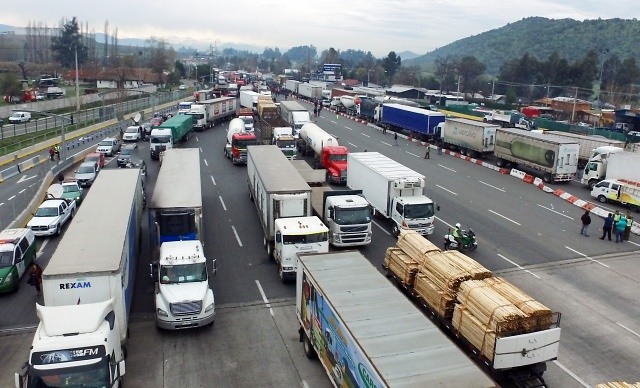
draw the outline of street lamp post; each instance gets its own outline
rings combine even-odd
[[[79,88],[79,84],[78,63],[77,44],[76,42],[75,49],[75,81],[76,101],[76,111],[79,112],[80,110]]]

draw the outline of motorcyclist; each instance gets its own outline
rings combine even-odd
[[[456,223],[452,233],[453,236],[458,245],[459,250],[462,246],[461,235],[462,237],[461,225],[460,223]]]

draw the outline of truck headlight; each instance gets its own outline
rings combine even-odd
[[[160,316],[164,317],[168,317],[168,313],[162,309],[158,308],[156,309],[157,311],[157,315]]]
[[[209,304],[205,309],[204,312],[206,313],[212,310],[213,310],[214,306],[214,303]]]
[[[51,224],[47,227],[50,229],[54,229],[56,228],[56,224]]]

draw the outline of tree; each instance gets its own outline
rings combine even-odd
[[[486,67],[483,63],[479,62],[475,56],[465,56],[461,58],[458,68],[458,75],[462,77],[462,86],[463,84],[462,92],[473,92],[476,88],[478,77],[484,73]]]
[[[438,57],[435,61],[436,68],[435,73],[436,78],[440,79],[440,91],[446,90],[450,87],[452,87],[455,80],[458,67],[458,59],[452,55],[448,55],[444,57]]]
[[[157,75],[157,83],[163,83],[163,73],[175,59],[175,50],[168,48],[168,43],[161,39],[152,38],[147,41],[150,47],[150,59],[149,63],[153,73]]]
[[[71,68],[75,66],[75,54],[77,49],[77,54],[78,64],[82,64],[86,61],[88,54],[88,49],[82,42],[82,37],[79,31],[78,23],[76,17],[73,17],[72,20],[63,25],[58,36],[52,37],[51,49],[54,53],[54,57],[64,68]]]
[[[179,78],[185,78],[186,73],[186,69],[183,62],[178,60],[176,60],[174,65],[175,69],[176,72]]]
[[[401,57],[397,56],[395,52],[391,51],[382,61],[382,66],[387,73],[390,79],[394,79],[393,78],[396,72],[401,66]]]
[[[0,93],[5,96],[21,96],[22,94],[21,85],[17,76],[13,73],[5,73],[0,79]]]

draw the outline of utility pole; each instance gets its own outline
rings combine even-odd
[[[573,106],[571,120],[572,124],[573,123],[575,118],[575,114],[577,102],[577,96],[578,90],[576,86],[575,91]]]

